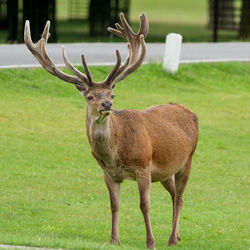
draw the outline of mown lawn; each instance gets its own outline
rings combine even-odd
[[[85,102],[72,85],[63,83],[41,69],[30,69],[22,70],[0,70],[0,244],[12,244],[75,249],[115,249],[108,244],[111,224],[108,193],[104,184],[101,170],[91,155],[85,132]],[[191,108],[199,117],[200,137],[192,168],[191,175],[184,197],[184,204],[180,224],[181,241],[176,249],[249,249],[249,195],[250,133],[249,125],[250,87],[250,64],[238,63],[220,63],[216,64],[204,64],[182,65],[177,75],[173,76],[165,73],[160,65],[152,64],[143,66],[124,81],[116,85],[116,109],[132,108],[141,109],[149,106],[170,101],[183,104]],[[143,220],[139,207],[139,200],[136,182],[126,181],[122,184],[121,195],[120,230],[121,249],[145,249],[145,232]],[[158,182],[151,186],[151,212],[153,232],[157,241],[157,249],[165,249],[171,229],[172,211],[170,197]],[[103,80],[111,67],[91,67],[95,80]]]

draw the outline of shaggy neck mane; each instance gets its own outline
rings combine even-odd
[[[103,119],[97,118],[93,115],[89,109],[87,107],[87,118],[86,116],[87,131],[90,143],[92,146],[94,150],[99,156],[103,156],[108,154],[109,152],[111,136],[112,124],[112,120],[111,118],[112,114],[109,116]]]

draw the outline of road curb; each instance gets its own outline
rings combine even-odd
[[[250,63],[250,58],[245,59],[239,58],[223,58],[219,59],[202,59],[184,60],[180,60],[180,64],[186,64],[205,63],[210,63],[229,62],[243,62]],[[0,66],[0,69],[12,69],[21,68],[25,69],[30,68],[41,68],[43,67],[39,64],[24,64],[22,65],[8,65]],[[88,63],[89,66],[113,66],[114,64],[114,62],[109,62],[105,63]],[[157,63],[163,63],[160,61],[147,61],[149,62],[145,62],[142,64]],[[57,67],[67,68],[66,67],[64,64],[56,64]],[[75,66],[80,66],[83,64],[80,64],[76,63]]]

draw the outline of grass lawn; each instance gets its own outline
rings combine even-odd
[[[85,249],[145,249],[145,231],[143,219],[139,207],[139,198],[136,182],[125,180],[121,187],[120,235],[121,247],[112,247],[108,244],[111,224],[108,193],[104,183],[101,170],[91,155],[85,131],[85,101],[70,84],[65,84],[42,69],[30,69],[22,70],[13,69],[0,71],[0,244],[13,244],[56,248]],[[143,66],[124,81],[117,84],[115,105],[117,109],[131,108],[142,109],[152,105],[170,101],[184,104],[193,110],[199,117],[200,134],[198,146],[194,157],[191,175],[184,197],[184,204],[180,222],[180,232],[182,240],[176,249],[249,249],[249,196],[250,132],[249,126],[250,86],[250,64],[238,63],[219,63],[217,64],[204,64],[182,65],[178,73],[174,76],[165,73],[160,65],[152,64]],[[157,249],[165,249],[171,229],[172,207],[169,195],[159,183],[153,183],[151,194],[151,215],[153,231],[157,242]],[[95,80],[103,80],[111,67],[91,67]]]

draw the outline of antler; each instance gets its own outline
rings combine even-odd
[[[120,62],[117,57],[117,61],[116,65],[103,83],[109,85],[113,86],[117,82],[122,80],[128,76],[128,75],[134,71],[142,64],[146,54],[146,47],[144,39],[147,35],[149,27],[147,18],[144,12],[140,17],[140,26],[139,30],[137,34],[135,34],[129,25],[122,12],[120,15],[121,22],[123,26],[117,23],[115,25],[117,29],[111,28],[109,26],[108,30],[112,33],[128,41],[128,50],[129,54],[124,64],[120,67]],[[139,56],[139,49],[141,45],[141,52]]]
[[[122,66],[121,63],[121,58],[120,54],[118,50],[116,50],[116,55],[117,59],[114,67],[107,77],[102,83],[113,87],[115,83],[124,79],[131,73],[137,69],[142,63],[145,57],[146,51],[146,47],[144,39],[147,35],[149,26],[148,25],[148,21],[146,15],[143,13],[140,17],[140,28],[137,34],[135,34],[127,22],[123,13],[121,13],[120,16],[122,26],[117,23],[115,25],[117,29],[111,28],[109,26],[108,30],[112,33],[128,41],[128,50],[129,54]],[[31,38],[30,29],[30,24],[28,20],[25,22],[24,40],[27,47],[39,62],[48,72],[62,80],[71,83],[75,84],[79,90],[87,89],[95,84],[93,81],[91,74],[86,63],[84,55],[81,55],[83,67],[86,73],[86,75],[81,72],[76,68],[72,64],[68,59],[66,55],[64,47],[62,47],[62,56],[66,67],[75,75],[73,76],[65,73],[60,70],[55,64],[49,56],[46,50],[47,41],[49,37],[49,31],[50,23],[48,20],[43,32],[40,40],[34,45]],[[139,56],[139,53],[140,45],[141,47],[141,52]]]
[[[46,50],[47,41],[50,35],[49,33],[50,23],[48,20],[43,32],[40,40],[34,45],[31,38],[30,29],[30,24],[28,20],[25,22],[24,40],[27,47],[39,62],[48,72],[64,81],[75,84],[78,89],[85,89],[93,85],[92,77],[88,68],[85,60],[82,54],[82,60],[83,66],[87,76],[81,72],[71,64],[66,55],[64,47],[62,47],[62,55],[66,66],[75,76],[70,75],[63,72],[59,69],[51,59],[48,54]]]

